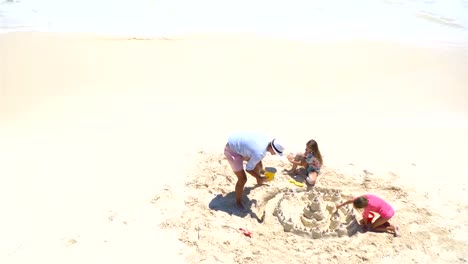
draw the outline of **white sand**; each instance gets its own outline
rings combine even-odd
[[[468,203],[466,194],[468,172],[465,165],[468,129],[468,54],[461,50],[439,50],[376,42],[352,42],[317,44],[258,38],[251,36],[187,36],[171,40],[129,40],[121,38],[33,33],[13,33],[0,36],[0,162],[2,213],[0,224],[0,263],[50,262],[55,263],[153,263],[162,261],[180,263],[301,263],[312,260],[325,262],[424,263],[467,262]],[[326,165],[319,185],[339,189],[352,196],[371,191],[385,198],[397,209],[395,220],[401,227],[402,237],[395,239],[388,234],[365,233],[348,238],[318,241],[283,232],[272,211],[279,195],[265,203],[265,221],[260,223],[249,215],[231,214],[235,179],[221,153],[228,133],[238,129],[260,130],[283,139],[291,151],[301,151],[309,138],[318,140]],[[248,199],[261,201],[270,188],[293,187],[279,172],[272,186],[253,189],[248,195]],[[289,167],[283,162],[269,156],[265,162],[279,169]],[[254,238],[242,237],[239,226],[254,232]],[[246,187],[253,187],[255,181],[250,177]]]

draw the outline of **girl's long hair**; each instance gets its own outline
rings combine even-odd
[[[323,165],[323,161],[322,156],[319,149],[318,144],[315,140],[312,139],[308,141],[306,145],[308,145],[306,146],[312,150],[312,152],[313,156],[319,161],[321,165]]]

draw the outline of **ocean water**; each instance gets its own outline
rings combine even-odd
[[[0,32],[23,31],[66,32],[82,32],[145,37],[156,37],[196,33],[217,33],[221,32],[252,33],[269,36],[311,40],[341,39],[358,38],[392,40],[434,45],[468,45],[468,0],[356,0],[352,1],[338,0],[269,0],[248,1],[244,0],[233,1],[217,0],[172,0],[168,1],[158,0],[79,0],[0,0]]]

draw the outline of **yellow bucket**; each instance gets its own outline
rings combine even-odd
[[[270,167],[265,167],[265,176],[269,182],[270,181],[273,180],[277,171],[276,168]]]

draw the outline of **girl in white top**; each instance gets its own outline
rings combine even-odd
[[[299,153],[294,156],[293,154],[288,155],[288,159],[294,166],[287,172],[291,175],[295,175],[297,171],[296,171],[298,166],[303,166],[306,170],[306,183],[310,186],[314,186],[316,182],[318,176],[323,163],[323,160],[319,149],[318,144],[315,140],[311,139],[306,144],[306,148],[304,153]]]

